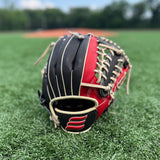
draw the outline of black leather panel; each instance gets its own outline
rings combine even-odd
[[[88,45],[89,45],[90,36],[86,35],[84,39],[81,43],[76,56],[75,59],[73,67],[73,78],[72,82],[73,86],[73,95],[79,95],[79,92],[81,80],[83,75],[82,74],[85,63],[85,58],[87,54]]]

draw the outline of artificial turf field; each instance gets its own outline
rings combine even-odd
[[[37,67],[34,67],[34,63],[53,39],[24,39],[21,33],[0,33],[0,159],[12,160],[39,159],[72,160],[70,159],[79,160],[134,160],[159,160],[160,158],[160,31],[120,31],[117,37],[109,38],[115,41],[124,49],[130,60],[133,66],[130,85],[130,94],[126,96],[125,83],[121,86],[119,91],[115,94],[116,99],[114,104],[95,122],[92,128],[89,132],[78,135],[69,134],[64,132],[59,128],[54,130],[54,124],[50,121],[48,112],[40,106],[37,94],[37,89],[41,89],[41,75],[40,71],[44,65],[49,54],[47,55]]]

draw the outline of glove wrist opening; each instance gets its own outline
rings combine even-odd
[[[63,96],[65,97],[60,97],[52,99],[50,103],[50,105],[51,113],[55,114],[57,117],[60,124],[64,130],[70,133],[80,133],[88,131],[91,127],[92,123],[93,124],[97,117],[97,110],[98,104],[97,100],[89,97],[79,96]],[[53,111],[54,109],[54,113]]]

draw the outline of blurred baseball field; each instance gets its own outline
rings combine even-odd
[[[40,106],[37,94],[37,89],[41,89],[41,75],[40,71],[46,62],[48,54],[36,68],[33,64],[51,42],[57,40],[53,38],[24,38],[23,33],[0,33],[0,159],[4,160],[11,159],[15,160],[34,159],[50,159],[63,160],[80,159],[99,160],[108,159],[112,160],[137,159],[151,159],[158,160],[160,157],[160,71],[160,31],[143,30],[137,31],[132,31],[116,31],[118,36],[108,37],[122,47],[130,59],[133,66],[130,85],[130,94],[126,95],[125,82],[115,96],[116,98],[114,104],[98,119],[89,132],[78,135],[74,135],[66,133],[59,128],[54,130],[54,124],[50,121],[48,112]]]

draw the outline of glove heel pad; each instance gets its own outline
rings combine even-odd
[[[95,99],[81,96],[67,96],[65,97],[61,97],[53,99],[52,104],[51,104],[55,110],[55,113],[58,117],[60,124],[65,131],[72,133],[79,133],[88,131],[91,127],[92,123],[93,124],[97,117],[97,109],[98,103]]]

